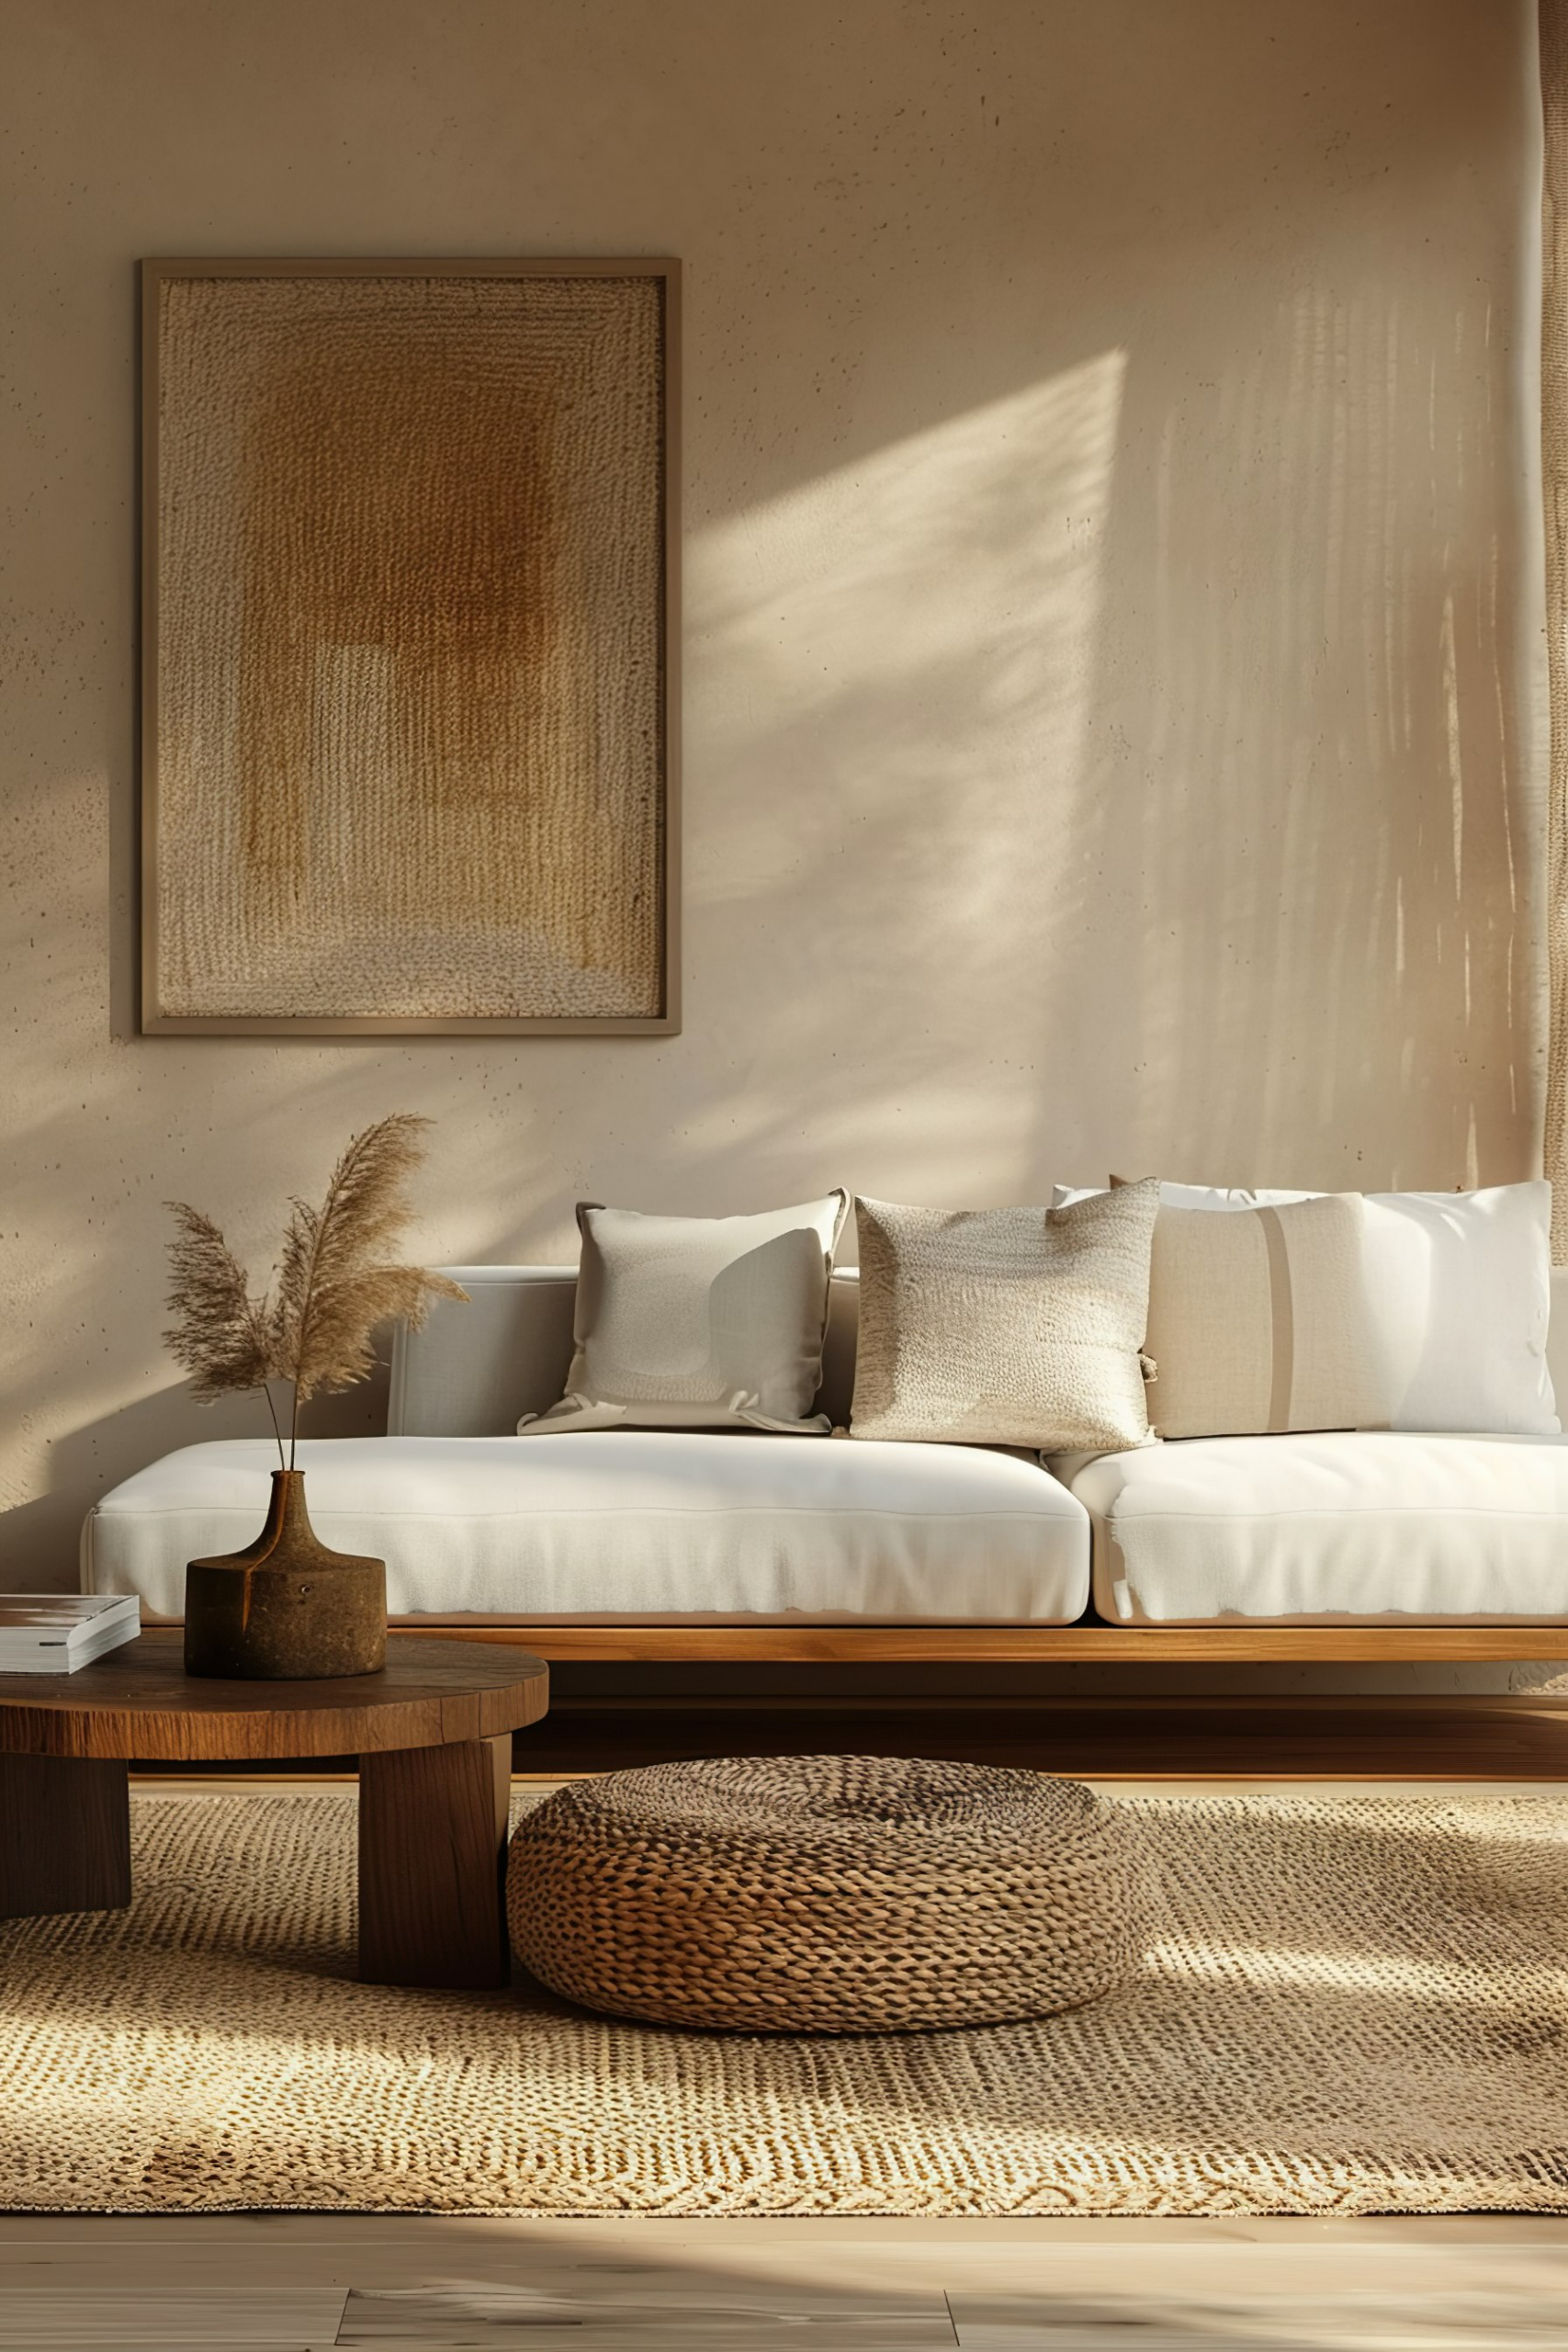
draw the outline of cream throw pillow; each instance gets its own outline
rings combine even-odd
[[[1140,1356],[1147,1308],[1151,1240],[1159,1190],[1152,1179],[1062,1210],[1024,1207],[954,1213],[856,1199],[860,1250],[860,1326],[850,1435],[855,1439],[1010,1445],[1062,1451],[1123,1449],[1150,1443]]]
[[[848,1195],[839,1190],[821,1200],[762,1215],[711,1219],[648,1216],[584,1202],[577,1207],[581,1246],[574,1324],[575,1350],[565,1398],[542,1417],[525,1417],[518,1434],[616,1426],[755,1429],[824,1435],[831,1424],[809,1412],[819,1381],[832,1258],[847,1214]]]
[[[1368,1300],[1390,1365],[1393,1396],[1388,1423],[1394,1430],[1554,1436],[1562,1428],[1546,1351],[1551,1305],[1550,1182],[1537,1180],[1459,1193],[1365,1193],[1364,1263]],[[1161,1182],[1161,1209],[1239,1213],[1325,1197],[1309,1193],[1232,1191]]]
[[[1155,1224],[1146,1351],[1152,1361],[1148,1402],[1151,1425],[1163,1439],[1389,1426],[1394,1398],[1393,1369],[1381,1341],[1365,1280],[1365,1205],[1359,1195],[1346,1193],[1221,1215],[1162,1206]]]

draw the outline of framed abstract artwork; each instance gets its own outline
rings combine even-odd
[[[673,1033],[677,1028],[677,390],[679,265],[670,260],[183,260],[142,264],[142,1030],[156,1033]]]

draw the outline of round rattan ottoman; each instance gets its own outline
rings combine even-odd
[[[1038,1773],[947,1762],[829,1757],[708,1759],[614,1773],[570,1786],[525,1815],[510,1844],[507,1903],[514,1950],[528,1969],[552,1990],[593,2010],[703,2028],[791,2033],[849,2033],[966,2026],[1051,2014],[1108,1992],[1134,1974],[1154,1928],[1155,1892],[1135,1820],[1078,1783]]]

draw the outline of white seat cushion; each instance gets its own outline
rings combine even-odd
[[[386,1559],[389,1614],[656,1623],[678,1619],[1070,1623],[1088,1606],[1089,1543],[1085,1510],[1034,1459],[987,1449],[763,1436],[618,1430],[516,1438],[395,1438],[307,1442],[298,1449],[312,1524],[327,1545]],[[88,1520],[84,1538],[84,1583],[88,1591],[137,1593],[152,1614],[179,1616],[187,1560],[240,1548],[260,1530],[276,1452],[262,1440],[205,1443],[164,1457],[106,1495]]]
[[[1196,1439],[1115,1455],[1058,1458],[1055,1466],[1091,1514],[1096,1608],[1114,1623],[1201,1623],[1228,1618],[1251,1622],[1355,1623],[1374,1620],[1493,1622],[1508,1619],[1568,1622],[1568,1438],[1364,1431]]]

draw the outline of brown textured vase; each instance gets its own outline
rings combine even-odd
[[[334,1553],[318,1541],[306,1510],[303,1471],[275,1471],[266,1525],[253,1544],[231,1555],[189,1562],[186,1580],[184,1658],[186,1674],[201,1677],[267,1679],[316,1679],[376,1672],[384,1666],[386,1646],[385,1566],[382,1560]]]

